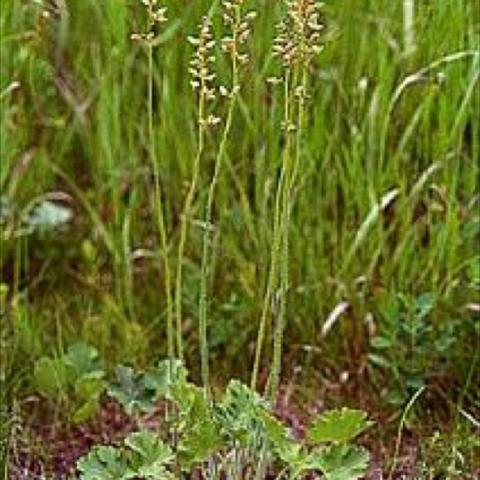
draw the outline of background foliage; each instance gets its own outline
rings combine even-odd
[[[465,403],[478,414],[474,385],[478,366],[478,322],[480,277],[479,162],[480,155],[479,22],[476,2],[460,0],[415,1],[413,46],[404,30],[402,3],[384,0],[326,0],[323,13],[325,49],[313,76],[314,84],[302,150],[302,163],[290,234],[290,275],[287,338],[287,365],[312,365],[318,378],[333,372],[360,372],[363,385],[382,406],[402,406],[421,386],[429,386],[424,407],[445,403],[455,419]],[[41,1],[0,0],[0,149],[1,227],[0,276],[2,404],[10,405],[34,388],[33,363],[45,355],[67,355],[67,346],[81,339],[96,347],[109,368],[121,361],[145,366],[166,353],[164,277],[155,227],[152,170],[148,155],[146,55],[129,34],[143,29],[140,2],[123,0]],[[227,165],[219,180],[215,208],[214,273],[211,286],[209,335],[213,375],[224,384],[232,374],[248,379],[268,269],[274,189],[282,146],[280,98],[266,79],[274,73],[271,50],[278,1],[259,0],[250,49],[254,57],[247,68],[227,155]],[[215,1],[167,1],[169,21],[160,36],[154,59],[154,111],[156,154],[163,188],[168,235],[174,263],[182,207],[189,182],[195,150],[195,103],[187,72],[191,48],[185,40],[208,9],[219,7]],[[200,270],[202,226],[193,222],[186,249],[183,297],[187,362],[198,378],[197,300]],[[215,130],[209,136],[201,170],[201,184],[193,208],[199,220],[213,166]],[[227,65],[218,60],[217,68],[227,76]]]

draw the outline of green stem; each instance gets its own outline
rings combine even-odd
[[[214,171],[209,188],[205,212],[200,283],[199,314],[199,332],[201,355],[201,363],[202,379],[208,399],[210,396],[209,365],[208,336],[207,330],[208,328],[208,303],[207,299],[208,283],[211,271],[211,236],[212,214],[215,191],[218,181],[225,154],[228,139],[232,124],[233,114],[235,108],[237,93],[233,89],[227,114],[226,121],[221,140],[215,161]],[[232,75],[234,88],[238,84],[237,61],[234,53],[232,64]]]
[[[297,117],[295,151],[295,159],[289,189],[289,195],[293,196],[293,188],[295,187],[300,168],[299,170],[301,154],[301,143],[305,118],[305,102],[308,83],[307,68],[302,68],[301,79],[301,94],[298,99],[297,108]]]
[[[277,185],[274,209],[273,234],[272,248],[269,275],[268,274],[267,284],[257,338],[255,356],[251,380],[251,388],[255,389],[257,385],[262,352],[265,341],[268,320],[272,307],[272,299],[277,281],[277,273],[280,256],[281,244],[281,226],[282,222],[281,218],[282,202],[285,180],[285,158],[290,149],[290,145],[289,134],[287,133],[281,172]],[[285,128],[288,128],[290,120],[290,70],[288,69],[285,74],[284,83],[284,118]]]
[[[281,192],[281,210],[279,213],[280,222],[279,226],[280,248],[278,261],[279,265],[279,307],[275,326],[273,342],[272,367],[269,377],[267,388],[268,397],[273,404],[275,400],[278,388],[281,370],[283,346],[283,335],[285,327],[285,319],[286,315],[289,265],[289,240],[288,236],[290,212],[290,197],[292,174],[291,141],[290,124],[291,113],[290,108],[291,97],[290,78],[290,72],[288,72],[288,81],[285,82],[285,106],[286,140],[283,152],[283,158],[282,169],[284,173],[285,183]]]
[[[205,85],[202,79],[199,96],[198,105],[198,135],[197,150],[194,162],[192,178],[185,202],[181,221],[177,260],[176,283],[175,309],[176,321],[176,332],[177,354],[179,359],[183,361],[182,316],[182,285],[183,261],[187,232],[187,228],[190,218],[193,201],[195,194],[199,176],[199,167],[204,148],[205,136]]]
[[[225,155],[227,143],[232,126],[233,116],[237,99],[239,84],[237,57],[238,29],[241,22],[241,11],[239,5],[235,9],[235,23],[232,33],[232,38],[233,50],[231,53],[231,65],[232,87],[229,105],[226,120],[214,165],[214,172],[210,183],[205,211],[204,228],[200,284],[199,313],[199,332],[201,355],[201,364],[202,378],[207,397],[210,398],[209,352],[208,347],[208,303],[207,299],[208,285],[211,272],[211,236],[212,214],[214,198],[216,188]]]
[[[287,140],[284,152],[284,166],[286,181],[286,186],[283,195],[283,199],[281,221],[281,243],[280,276],[280,300],[279,309],[274,337],[273,361],[271,374],[268,388],[269,396],[272,402],[275,400],[278,390],[281,371],[281,366],[283,351],[283,339],[287,321],[286,317],[287,313],[287,299],[289,279],[289,241],[290,219],[293,203],[293,190],[299,169],[301,153],[301,146],[302,130],[304,118],[304,98],[307,81],[306,69],[303,67],[301,75],[301,92],[298,98],[297,105],[297,114],[295,128],[296,133],[294,161],[292,165],[289,149],[290,145],[287,132]]]
[[[167,312],[167,345],[168,357],[172,359],[175,355],[174,348],[173,317],[172,292],[171,283],[171,273],[168,255],[168,245],[164,214],[159,167],[156,157],[156,150],[153,119],[153,47],[150,41],[148,47],[148,129],[150,149],[150,158],[152,166],[154,179],[154,208],[161,246],[161,253],[164,265],[164,284]],[[148,30],[151,30],[152,5],[149,3],[149,11]]]

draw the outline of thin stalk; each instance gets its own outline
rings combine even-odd
[[[133,280],[134,282],[131,260],[130,230],[131,222],[131,212],[132,206],[129,204],[125,213],[122,230],[122,242],[124,262],[124,287],[126,299],[126,305],[129,316],[131,319],[135,319],[135,310],[133,298],[134,298],[133,291]]]
[[[402,442],[402,437],[403,431],[407,418],[407,416],[413,407],[417,400],[421,395],[424,391],[426,387],[422,385],[415,393],[411,398],[405,407],[402,414],[398,428],[395,448],[394,455],[391,466],[389,474],[387,478],[388,480],[392,479],[394,472],[398,459]]]
[[[272,366],[268,381],[267,390],[267,394],[272,404],[274,404],[279,385],[282,362],[283,342],[283,336],[286,322],[287,296],[289,277],[289,240],[288,236],[289,222],[289,206],[288,185],[283,193],[281,219],[280,231],[281,239],[281,243],[279,263],[280,267],[279,272],[279,305],[273,337],[273,343]],[[290,172],[286,171],[286,178]],[[287,179],[286,184],[289,183]]]
[[[156,148],[154,131],[153,110],[153,46],[151,40],[148,43],[148,129],[150,152],[150,157],[154,178],[154,207],[157,226],[160,238],[161,248],[161,254],[163,258],[165,279],[164,284],[167,312],[167,350],[169,359],[173,359],[175,355],[174,346],[173,317],[172,292],[171,283],[171,273],[168,255],[168,245],[164,214],[163,211],[163,201],[161,188],[159,167],[156,157]],[[152,3],[149,3],[149,10],[148,31],[152,27],[151,20],[153,13],[153,8]]]
[[[305,69],[302,69],[300,89],[300,94],[298,95],[295,130],[296,134],[295,139],[295,154],[292,165],[290,150],[290,136],[287,129],[287,135],[286,144],[284,152],[284,168],[286,180],[285,190],[283,193],[281,219],[281,250],[279,279],[280,281],[280,290],[279,309],[276,326],[274,334],[272,367],[269,380],[268,393],[271,401],[274,402],[278,391],[282,362],[284,332],[286,327],[287,302],[287,298],[289,279],[289,240],[290,218],[291,212],[293,205],[293,190],[300,163],[302,130],[304,115],[304,99],[307,79]],[[290,102],[290,92],[286,92],[289,96]]]
[[[266,334],[266,330],[269,316],[271,311],[272,297],[276,284],[281,245],[281,218],[282,198],[284,190],[285,178],[285,152],[290,150],[290,143],[289,136],[287,133],[284,153],[284,157],[276,191],[274,211],[273,234],[272,249],[269,274],[267,284],[257,338],[255,356],[251,380],[251,388],[256,390],[260,366],[261,357]],[[290,69],[287,69],[284,79],[284,120],[285,128],[288,128],[290,120]]]
[[[209,188],[205,212],[200,284],[199,313],[199,334],[201,354],[201,369],[203,384],[206,392],[207,398],[210,398],[208,333],[208,303],[207,298],[208,282],[211,271],[211,236],[212,214],[215,191],[218,181],[225,154],[227,142],[231,129],[234,111],[237,97],[238,73],[236,51],[234,50],[232,57],[232,81],[233,87],[230,100],[224,129],[215,161],[214,171]],[[233,45],[236,46],[236,32],[233,32]]]
[[[301,148],[301,144],[303,132],[303,127],[305,119],[305,102],[307,93],[308,80],[307,69],[303,67],[301,77],[301,93],[298,98],[297,107],[297,117],[295,151],[295,159],[289,189],[289,194],[292,195],[300,169]]]
[[[183,361],[182,316],[182,285],[183,261],[187,232],[187,228],[198,181],[200,161],[203,153],[205,140],[205,125],[204,121],[205,113],[205,86],[203,78],[198,101],[198,114],[197,151],[194,161],[192,179],[185,201],[183,213],[181,220],[180,235],[177,258],[176,285],[175,307],[176,323],[176,334],[177,354],[179,359]]]

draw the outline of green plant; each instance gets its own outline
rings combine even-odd
[[[306,381],[296,385],[301,397],[318,394],[326,378],[349,372],[345,390],[354,383],[382,410],[401,404],[426,385],[407,422],[422,442],[430,424],[442,426],[437,458],[459,454],[448,446],[450,428],[460,421],[455,413],[447,423],[444,412],[464,410],[471,417],[477,404],[475,382],[465,377],[475,363],[479,326],[479,127],[479,34],[475,3],[456,0],[413,1],[351,0],[325,2],[318,21],[324,25],[322,62],[308,70],[308,98],[302,99],[301,76],[290,75],[289,117],[295,127],[303,100],[304,119],[297,131],[286,123],[285,83],[276,92],[267,81],[272,71],[284,79],[286,71],[271,54],[278,16],[305,2],[254,2],[258,15],[244,52],[249,54],[223,156],[217,157],[232,98],[219,95],[207,105],[205,118],[218,125],[205,133],[200,170],[188,213],[184,208],[198,155],[198,95],[192,95],[187,70],[192,51],[183,40],[208,10],[212,39],[220,39],[225,31],[220,14],[228,8],[219,1],[176,2],[171,0],[0,1],[0,284],[8,287],[0,294],[2,411],[26,432],[31,415],[24,398],[32,391],[31,361],[51,352],[51,345],[67,345],[79,339],[93,341],[110,366],[121,361],[143,366],[162,352],[187,358],[195,379],[200,378],[200,362],[191,361],[200,349],[204,374],[210,354],[217,367],[210,372],[212,391],[231,376],[246,378],[254,354],[254,388],[263,387],[268,361],[276,360],[267,391],[271,402],[281,367],[282,377],[301,367]],[[231,63],[218,40],[210,52],[215,55],[213,86],[231,87]],[[160,396],[132,372],[134,391],[145,392],[150,410]],[[0,428],[0,443],[16,446],[17,427]],[[293,192],[278,188],[287,171],[296,172]],[[71,386],[62,390],[60,404],[68,411],[74,400]],[[415,306],[423,292],[432,308],[423,315]],[[328,317],[335,323],[326,342],[320,332]],[[364,372],[364,353],[369,355],[368,374],[357,383],[356,372]],[[131,45],[129,32],[144,32],[136,46]],[[240,467],[247,453],[225,458]],[[187,229],[181,259],[176,258],[183,229]],[[297,365],[302,351],[308,352],[309,366]],[[298,167],[295,171],[297,137],[302,139]],[[181,288],[176,288],[178,269],[183,269]],[[162,25],[163,9],[165,4],[170,20]],[[134,396],[132,412],[141,419]],[[208,196],[214,205],[208,222]]]
[[[287,306],[287,298],[289,287],[289,259],[291,219],[296,183],[301,166],[303,129],[306,118],[306,105],[312,64],[321,50],[319,32],[323,27],[319,22],[319,5],[315,1],[303,0],[282,2],[285,10],[282,20],[277,26],[277,36],[274,41],[273,54],[280,59],[282,69],[281,78],[273,78],[271,83],[280,83],[283,87],[283,114],[282,129],[284,136],[281,169],[276,188],[273,217],[271,257],[267,284],[258,333],[255,357],[252,374],[251,385],[256,388],[266,328],[269,316],[277,309],[274,332],[272,365],[268,387],[271,398],[276,396],[280,379],[284,331],[286,326]]]
[[[207,331],[208,327],[208,288],[213,261],[212,256],[212,232],[213,226],[212,221],[215,191],[218,183],[220,174],[225,160],[227,144],[232,129],[233,117],[236,108],[241,87],[240,82],[240,68],[248,62],[248,54],[244,52],[245,44],[251,35],[251,21],[257,16],[255,11],[244,12],[244,0],[234,0],[233,2],[223,1],[223,20],[226,33],[222,40],[222,48],[228,58],[230,65],[230,83],[228,87],[221,85],[218,90],[222,96],[227,98],[227,111],[224,121],[224,125],[214,163],[214,171],[209,185],[204,218],[204,230],[202,248],[199,300],[199,333],[201,356],[201,364],[203,383],[208,395],[210,390],[209,382],[209,357]],[[198,82],[201,77],[198,70],[201,66],[193,63],[194,77],[193,82]]]
[[[198,38],[192,36],[188,37],[188,42],[195,46],[195,50],[189,64],[192,77],[191,84],[197,93],[197,141],[195,157],[193,165],[191,182],[186,195],[181,219],[180,236],[178,244],[176,277],[175,304],[177,351],[179,358],[183,359],[182,322],[183,275],[184,250],[187,238],[188,225],[191,221],[192,207],[200,173],[200,164],[204,150],[207,129],[216,125],[221,119],[208,112],[208,103],[216,98],[215,88],[212,84],[215,75],[212,71],[211,66],[215,59],[213,50],[215,43],[211,29],[211,21],[208,16],[204,16],[198,28],[199,32]]]
[[[443,432],[437,429],[427,438],[423,441],[420,465],[421,474],[427,479],[446,478],[461,478],[467,480],[473,480],[476,476],[476,469],[478,466],[478,451],[480,447],[480,441],[478,437],[478,424],[467,417],[463,417],[456,425],[453,431]]]
[[[67,406],[67,410],[72,420],[78,423],[83,422],[92,416],[96,411],[99,405],[100,398],[105,389],[104,372],[96,349],[83,343],[77,343],[70,346],[65,354],[55,357],[42,356],[35,363],[33,373],[34,383],[37,389],[51,401],[58,401]]]
[[[457,319],[454,312],[451,313],[452,317],[446,324],[440,324],[437,319],[444,311],[437,298],[429,292],[418,296],[398,294],[394,297],[386,297],[379,311],[381,320],[380,327],[370,341],[369,359],[372,366],[390,375],[388,400],[395,405],[403,405],[414,393],[427,384],[431,378],[447,376],[452,369],[461,362],[460,358],[455,357],[459,343],[468,345],[468,338],[463,335],[468,331],[475,332],[475,327],[468,313],[463,320]]]
[[[102,446],[94,447],[90,453],[78,462],[78,466],[82,480],[124,480],[129,479],[174,480],[174,475],[166,469],[172,461],[173,457],[172,450],[150,431],[142,431],[131,434],[125,439],[123,448],[119,448]]]
[[[159,35],[159,26],[163,25],[167,20],[166,13],[167,7],[158,7],[156,0],[141,0],[147,11],[147,21],[146,32],[132,34],[132,39],[141,41],[144,45],[147,51],[148,65],[148,130],[149,156],[152,168],[154,180],[154,197],[153,208],[161,245],[160,251],[163,259],[164,270],[164,287],[166,302],[167,350],[170,358],[174,358],[174,338],[171,272],[168,251],[168,243],[164,210],[163,194],[161,188],[160,174],[154,130],[154,47]]]
[[[135,372],[133,368],[122,365],[117,366],[115,371],[117,379],[108,386],[108,394],[115,398],[123,407],[129,415],[138,414],[144,412],[150,412],[155,408],[156,402],[168,392],[171,384],[179,382],[184,379],[184,370],[180,361],[172,360],[162,362],[155,368],[150,369],[146,372]]]
[[[243,478],[258,478],[259,471],[263,471],[261,456],[270,459],[269,463],[276,467],[276,478],[296,479],[311,471],[321,471],[328,480],[354,480],[363,475],[368,465],[368,455],[366,451],[349,443],[369,425],[364,412],[347,409],[329,411],[313,420],[304,441],[295,440],[290,431],[271,411],[268,402],[247,386],[236,380],[229,381],[224,397],[212,403],[206,400],[205,390],[187,381],[187,372],[180,363],[167,360],[148,372],[134,374],[129,370],[120,393],[117,386],[109,391],[131,412],[133,404],[150,409],[150,399],[146,401],[145,390],[155,391],[154,398],[172,403],[175,407],[177,414],[170,423],[171,432],[164,432],[164,437],[174,439],[170,448],[158,436],[149,431],[140,431],[128,437],[120,447],[96,447],[77,464],[84,480],[106,480],[114,477],[119,480],[130,478],[173,478],[174,472],[192,473],[195,469],[205,478],[218,478],[219,474],[237,475],[241,472],[247,472]]]

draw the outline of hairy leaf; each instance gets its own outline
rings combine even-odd
[[[367,420],[365,411],[344,408],[326,412],[322,415],[314,420],[308,431],[307,435],[309,440],[316,444],[327,442],[347,442],[353,439],[369,426],[372,424]]]
[[[187,372],[181,361],[177,360],[166,360],[159,362],[158,366],[145,374],[144,381],[145,388],[154,391],[156,396],[161,397],[165,397],[167,398],[171,396],[171,389],[173,385],[186,382]]]
[[[82,458],[77,463],[77,468],[81,473],[80,480],[127,480],[135,477],[135,472],[130,470],[125,459],[122,455],[121,449],[109,446],[97,446],[92,449],[89,454]]]
[[[117,380],[109,386],[108,393],[119,401],[127,413],[131,415],[135,411],[140,411],[149,412],[154,409],[155,392],[146,387],[144,381],[144,377],[141,373],[137,373],[130,367],[121,365],[116,368],[116,374]]]
[[[303,471],[312,470],[321,470],[326,480],[356,480],[363,476],[368,468],[369,460],[369,455],[365,450],[359,447],[343,444],[339,445],[331,445],[324,450],[318,453],[312,453],[306,461]]]
[[[265,410],[260,413],[264,428],[266,438],[272,446],[272,448],[277,456],[285,463],[291,467],[295,466],[302,460],[303,456],[302,445],[293,438],[289,429],[269,412]]]
[[[212,455],[221,449],[224,445],[224,441],[219,423],[212,409],[209,405],[206,399],[204,390],[192,384],[186,383],[176,385],[173,390],[173,394],[180,411],[180,428],[181,438],[179,446],[179,459],[183,469],[187,470],[191,469],[194,465],[204,462]]]
[[[255,448],[260,446],[264,440],[259,433],[263,428],[262,420],[260,412],[266,410],[266,402],[254,391],[237,380],[231,380],[228,386],[223,400],[218,407],[217,413],[221,421],[223,431],[241,445]]]
[[[129,462],[131,467],[137,474],[141,478],[156,480],[171,478],[171,474],[166,468],[173,460],[173,453],[170,447],[162,442],[153,432],[147,431],[141,431],[129,435],[125,440],[125,445],[130,449]]]

